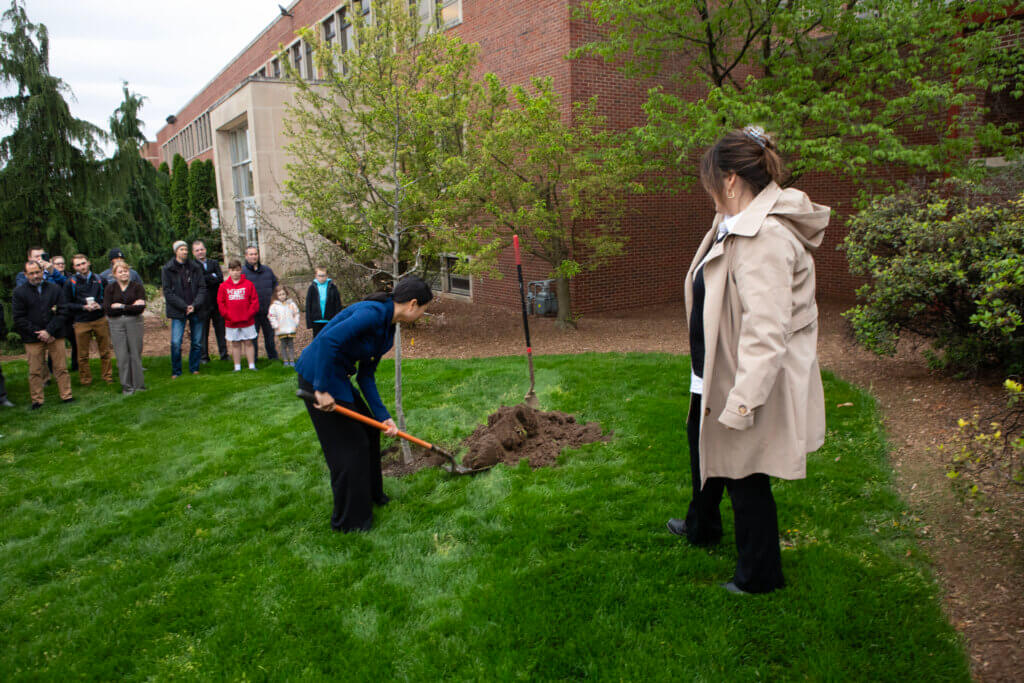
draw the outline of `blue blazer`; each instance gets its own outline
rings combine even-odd
[[[361,301],[347,307],[333,317],[330,321],[303,351],[295,366],[297,373],[318,391],[329,393],[337,401],[353,403],[355,398],[349,377],[354,374],[370,409],[376,418],[383,422],[391,417],[381,400],[376,385],[374,373],[381,357],[393,347],[395,327],[392,321],[395,305],[390,299],[385,302]]]

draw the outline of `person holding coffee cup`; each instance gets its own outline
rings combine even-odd
[[[82,387],[92,383],[91,369],[89,363],[89,355],[91,340],[95,338],[101,362],[103,380],[109,384],[113,382],[110,335],[108,323],[102,304],[104,295],[105,284],[103,280],[91,271],[91,265],[85,254],[75,254],[72,261],[76,274],[68,279],[64,286],[68,310],[73,319],[78,354],[79,382]]]

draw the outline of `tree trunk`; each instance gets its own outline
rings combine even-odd
[[[392,272],[393,278],[392,287],[396,286],[401,272],[401,266],[399,262],[401,237],[400,204],[402,193],[402,188],[398,171],[398,154],[400,135],[400,113],[396,106],[395,129],[392,166],[395,186],[393,213],[393,249],[392,260],[393,268]],[[396,323],[396,330],[394,339],[395,357],[395,397],[397,424],[400,431],[406,431],[405,417],[402,398],[402,370],[401,366],[402,352],[401,327],[400,323]],[[413,458],[409,442],[404,439],[399,439],[403,463],[411,464]]]
[[[556,287],[557,303],[558,307],[556,325],[561,328],[576,327],[575,320],[572,315],[571,308],[570,283],[567,278],[560,277],[556,279]]]

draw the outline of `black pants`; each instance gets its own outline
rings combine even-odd
[[[2,369],[2,365],[0,365],[0,401],[6,400],[8,399],[5,384],[5,378]]]
[[[275,343],[275,336],[273,328],[266,313],[259,312],[254,316],[257,335],[253,340],[254,352],[258,357],[258,342],[260,330],[262,330],[264,339],[264,345],[268,359],[272,360],[276,360],[278,356]]]
[[[383,482],[381,468],[380,431],[335,412],[325,412],[317,409],[311,401],[306,401],[306,407],[321,445],[329,471],[334,504],[330,522],[333,529],[342,531],[370,530],[373,519],[372,504],[384,502]],[[360,394],[353,389],[354,404],[339,404],[368,416],[372,416]],[[299,376],[299,388],[312,393],[312,385]]]
[[[78,371],[78,363],[77,340],[74,331],[73,326],[69,325],[65,331],[65,338],[70,341],[71,351],[70,371]]]
[[[201,359],[208,362],[210,359],[208,351],[209,345],[209,338],[211,326],[214,330],[219,357],[223,360],[228,358],[228,356],[225,333],[225,325],[224,320],[216,305],[208,311],[206,320],[207,324],[204,325],[201,346]]]
[[[312,325],[312,330],[313,338],[315,338],[320,331],[329,323],[325,322],[321,323],[319,322],[313,322]]]
[[[768,475],[761,473],[753,474],[741,479],[710,478],[700,487],[699,434],[701,407],[701,395],[692,393],[687,426],[693,494],[686,517],[687,536],[691,543],[702,545],[714,544],[722,537],[720,505],[724,488],[728,490],[733,505],[736,542],[738,557],[733,583],[742,590],[752,593],[765,593],[784,586],[779,543],[777,512]]]

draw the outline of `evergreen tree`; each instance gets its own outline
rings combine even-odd
[[[177,239],[183,239],[188,235],[190,228],[189,220],[188,189],[189,166],[180,154],[175,154],[172,163],[172,172],[170,186],[170,212],[171,226]]]
[[[106,249],[112,240],[112,231],[92,209],[92,200],[101,190],[99,183],[98,141],[106,137],[101,129],[72,115],[64,95],[71,95],[68,86],[49,71],[49,41],[46,27],[29,21],[22,2],[15,0],[0,19],[0,82],[10,94],[0,99],[0,122],[14,124],[11,133],[0,141],[0,223],[3,227],[3,238],[0,242],[0,282],[9,283],[12,274],[23,267],[26,246],[38,244],[52,252],[69,254],[78,251],[96,254]]]
[[[166,161],[162,161],[158,169],[159,173],[163,176],[160,183],[161,195],[165,205],[169,211],[171,204],[171,181],[170,177],[171,173],[170,167]]]
[[[170,228],[168,207],[163,195],[170,180],[141,156],[140,151],[145,141],[139,113],[145,98],[129,91],[126,83],[123,88],[124,100],[110,118],[110,133],[117,146],[114,155],[104,163],[106,178],[104,185],[109,195],[105,207],[105,221],[116,230],[119,240],[116,245],[123,249],[134,266],[152,277],[164,261],[174,237]]]

